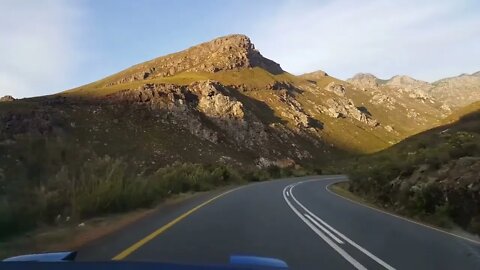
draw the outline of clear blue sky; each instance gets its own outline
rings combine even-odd
[[[444,77],[480,71],[480,0],[452,0],[394,1],[373,0],[301,1],[286,0],[282,1],[264,0],[251,1],[139,0],[82,0],[78,1],[58,0],[0,0],[0,8],[3,12],[0,18],[0,95],[10,94],[19,97],[48,94],[75,87],[101,78],[137,63],[162,55],[180,50],[215,37],[233,33],[247,34],[264,55],[280,63],[284,69],[296,74],[321,69],[344,80],[358,72],[371,72],[385,79],[397,74],[407,74],[420,79],[431,81]]]

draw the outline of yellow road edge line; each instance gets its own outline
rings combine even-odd
[[[193,213],[204,206],[223,196],[236,190],[242,187],[238,187],[231,190],[227,191],[212,198],[189,210],[163,226],[159,228],[145,237],[124,250],[112,258],[112,260],[121,260],[125,258],[141,247],[173,226]]]

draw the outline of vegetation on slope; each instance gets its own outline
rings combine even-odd
[[[350,166],[349,175],[352,181],[349,187],[350,191],[362,196],[377,204],[391,209],[399,213],[432,222],[441,226],[458,226],[471,232],[480,234],[480,110],[460,117],[457,122],[444,126],[436,128],[410,138],[388,149],[372,155],[357,158]]]

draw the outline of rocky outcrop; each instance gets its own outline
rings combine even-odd
[[[345,92],[346,92],[344,85],[335,83],[336,82],[330,82],[324,89],[330,92],[332,92],[339,96],[345,96]]]
[[[279,74],[284,72],[281,68],[279,64],[262,56],[248,37],[244,35],[231,35],[222,37],[203,43],[180,52],[161,57],[132,67],[126,71],[121,72],[113,76],[108,85],[112,85],[130,82],[140,80],[171,76],[183,72],[206,72],[213,73],[223,71],[259,67],[273,74]]]
[[[286,118],[292,120],[295,126],[299,128],[308,128],[312,127],[313,119],[308,115],[304,111],[301,104],[286,90],[281,90],[278,94],[279,101],[287,105],[289,110],[281,113]]]
[[[480,100],[480,77],[477,72],[471,75],[466,74],[456,77],[448,78],[437,81],[433,83],[431,87],[427,90],[428,94],[432,96],[443,103],[447,105],[451,108],[460,108],[465,106],[476,101]]]
[[[229,95],[229,91],[236,91],[228,88],[217,82],[208,80],[193,83],[187,86],[183,86],[168,84],[147,84],[135,89],[123,91],[106,97],[112,103],[125,102],[137,104],[148,107],[153,110],[163,110],[185,128],[195,135],[211,142],[218,143],[224,140],[233,141],[240,146],[248,148],[252,148],[261,144],[268,139],[265,126],[253,115],[249,114],[245,111],[242,103]],[[204,119],[207,119],[223,132],[218,132],[214,127],[205,123]]]
[[[433,103],[435,102],[434,98],[430,96],[427,92],[432,86],[428,82],[417,80],[408,76],[402,75],[403,76],[398,75],[393,77],[387,81],[384,85],[402,93],[404,93],[410,98],[421,100],[422,102],[426,102]]]
[[[378,126],[379,124],[377,120],[373,119],[370,115],[356,107],[351,99],[341,98],[332,98],[327,100],[325,106],[320,105],[316,108],[319,108],[320,112],[324,113],[333,118],[351,118],[361,122],[369,126],[374,127]]]
[[[353,77],[349,79],[346,81],[357,87],[364,89],[373,88],[377,88],[379,85],[378,78],[371,74],[367,73],[358,73]]]
[[[395,108],[395,104],[396,102],[394,98],[387,95],[379,91],[376,91],[370,100],[370,101],[372,104],[381,105],[385,106],[388,109],[392,110]]]
[[[199,101],[197,106],[198,110],[202,112],[209,117],[214,118],[243,119],[244,117],[243,104],[240,102],[233,99],[232,98],[221,93],[217,88],[222,87],[218,84],[210,81],[205,81],[192,85],[192,89],[199,94]]]
[[[0,102],[10,102],[15,100],[15,98],[9,95],[5,95],[7,96],[4,96],[0,98]]]

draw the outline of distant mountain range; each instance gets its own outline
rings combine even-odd
[[[475,101],[480,99],[480,71],[472,74],[463,74],[459,76],[442,79],[431,83],[419,80],[403,75],[397,75],[388,80],[381,80],[371,74],[365,73],[360,73],[349,79],[347,81],[362,89],[367,88],[378,89],[382,87],[386,87],[409,92],[413,95],[425,96],[439,101],[446,106],[457,109],[470,104]]]

